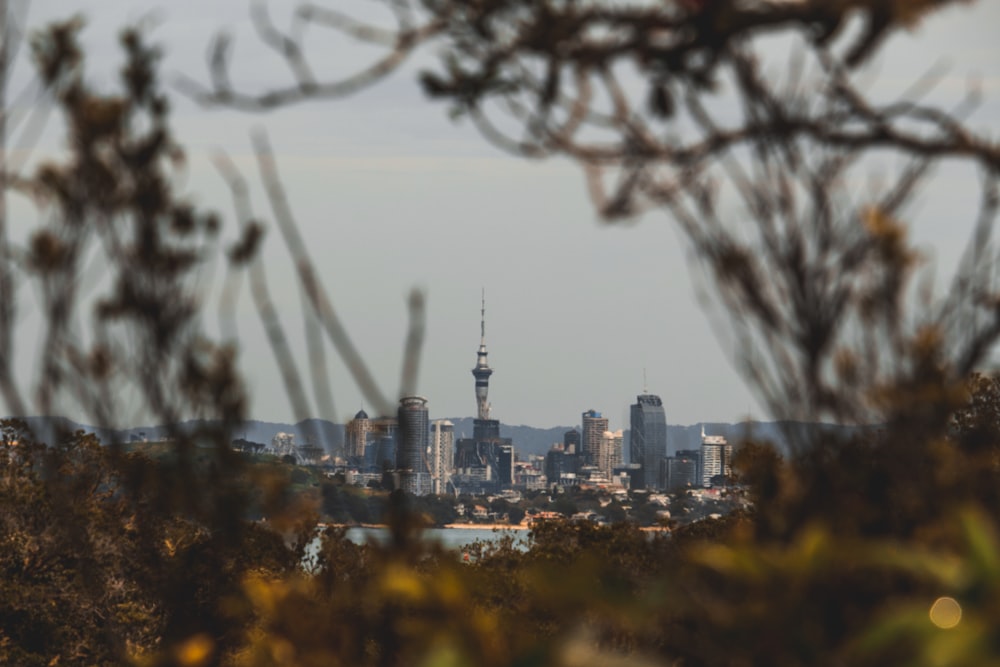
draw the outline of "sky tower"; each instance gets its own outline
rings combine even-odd
[[[488,365],[485,338],[485,291],[483,289],[481,315],[481,340],[477,355],[477,363],[472,372],[475,378],[475,390],[478,409],[478,420],[489,420],[490,408],[488,401],[488,389],[489,379],[493,371]]]

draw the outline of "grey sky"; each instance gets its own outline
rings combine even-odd
[[[480,288],[487,291],[487,340],[493,373],[490,394],[495,416],[506,423],[545,426],[578,423],[581,412],[593,407],[610,418],[612,428],[627,427],[628,405],[642,389],[645,368],[650,391],[663,397],[670,423],[766,418],[737,374],[697,302],[682,241],[665,215],[651,214],[627,224],[606,225],[595,218],[579,171],[566,161],[530,163],[499,153],[465,124],[449,122],[445,109],[422,98],[410,67],[376,87],[345,101],[310,103],[263,115],[203,109],[176,95],[175,127],[191,159],[187,188],[196,200],[227,215],[233,233],[228,195],[207,156],[223,148],[256,184],[248,132],[261,124],[270,135],[297,219],[326,285],[349,330],[387,393],[396,393],[405,323],[405,296],[412,286],[428,294],[428,329],[419,385],[434,418],[473,415],[475,408],[472,374],[478,342]],[[111,84],[120,61],[116,30],[160,7],[153,38],[165,48],[164,71],[205,78],[204,52],[214,31],[229,26],[237,36],[235,83],[251,87],[287,81],[286,68],[252,37],[244,0],[209,2],[193,0],[92,0],[73,4],[89,21],[84,35],[93,79]],[[973,122],[996,135],[1000,113],[1000,51],[996,40],[1000,3],[982,0],[971,8],[948,10],[913,33],[894,37],[877,66],[876,94],[900,89],[945,57],[952,67],[935,95],[945,100],[963,93],[969,75],[979,77],[986,100]],[[975,175],[944,169],[914,215],[914,233],[942,274],[948,274],[966,241]],[[275,365],[245,293],[240,305],[243,364],[253,389],[253,417],[281,422],[292,417]],[[274,290],[296,345],[302,348],[300,299],[276,230],[271,230],[266,256]],[[336,414],[320,416],[343,420],[365,404],[339,361],[331,360]],[[347,71],[364,54],[326,37],[309,42],[318,65]],[[65,1],[35,1],[28,14],[33,28],[68,11]],[[42,155],[56,149],[59,139],[50,132],[37,150]],[[269,213],[258,188],[254,199],[259,214]],[[25,329],[20,345],[30,349],[31,333]],[[787,54],[775,54],[776,69]]]

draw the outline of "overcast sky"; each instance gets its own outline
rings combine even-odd
[[[472,370],[479,341],[480,289],[487,289],[486,336],[494,373],[489,386],[494,415],[505,423],[547,426],[576,424],[587,408],[604,412],[614,428],[628,428],[628,406],[644,386],[663,398],[670,424],[767,418],[732,367],[731,354],[703,314],[692,285],[685,246],[666,215],[652,213],[630,223],[605,224],[594,216],[579,169],[566,161],[528,162],[507,156],[489,145],[466,124],[449,121],[446,109],[422,98],[411,66],[374,88],[343,101],[310,103],[263,115],[203,109],[176,94],[174,125],[191,161],[186,189],[196,201],[225,214],[230,237],[236,234],[227,192],[208,159],[215,150],[226,150],[252,180],[250,129],[262,125],[270,135],[297,220],[326,286],[349,331],[387,393],[397,393],[408,291],[415,286],[427,292],[428,326],[418,391],[428,398],[432,418],[471,416],[475,410]],[[92,80],[112,86],[120,60],[115,34],[123,25],[143,19],[156,8],[153,38],[165,47],[164,72],[205,79],[204,54],[214,32],[225,27],[237,34],[235,81],[249,88],[288,81],[285,68],[251,36],[245,0],[95,0],[89,1],[35,0],[28,13],[28,26],[36,27],[65,14],[70,3],[89,21],[84,36]],[[972,7],[945,11],[911,34],[895,36],[877,65],[873,91],[897,90],[942,60],[951,66],[936,94],[946,100],[961,95],[970,76],[979,80],[986,98],[973,123],[997,136],[1000,104],[1000,2],[982,0]],[[973,175],[945,169],[922,198],[914,217],[914,234],[941,274],[953,266],[967,236]],[[292,413],[263,333],[245,293],[240,303],[242,363],[253,393],[252,417],[271,421],[291,421]],[[272,289],[297,347],[302,351],[301,308],[290,265],[273,229],[266,253]],[[318,71],[348,71],[364,55],[336,38],[310,40]],[[343,421],[366,404],[338,360],[330,359],[336,410],[320,416]],[[35,151],[43,155],[58,149],[59,137],[50,132]],[[20,350],[32,350],[33,331],[22,326]],[[268,212],[258,187],[254,200],[260,215]],[[218,331],[212,309],[205,320],[211,331]],[[18,81],[29,76],[22,62]]]

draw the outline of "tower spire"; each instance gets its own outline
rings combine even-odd
[[[481,340],[477,355],[477,365],[472,371],[475,378],[475,389],[478,411],[478,419],[483,420],[489,419],[490,407],[488,400],[488,384],[489,378],[493,371],[488,364],[485,337],[485,287],[482,291],[481,314]]]

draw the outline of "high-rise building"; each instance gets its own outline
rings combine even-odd
[[[371,473],[385,472],[394,469],[396,462],[396,442],[395,437],[376,434],[366,444],[364,460],[364,467],[366,472]]]
[[[619,429],[613,432],[613,444],[611,462],[611,468],[617,468],[624,465],[624,434],[622,429]]]
[[[357,460],[363,458],[365,454],[365,446],[372,431],[372,422],[366,412],[362,408],[346,426],[346,431],[347,449],[346,454],[349,458]]]
[[[601,440],[609,425],[609,420],[596,411],[592,409],[582,413],[582,453],[585,465],[597,466]]]
[[[581,450],[581,433],[574,428],[564,433],[563,440],[563,444],[564,452],[568,455],[578,455]]]
[[[398,471],[427,472],[427,465],[425,460],[429,434],[429,422],[427,404],[427,399],[419,396],[408,396],[400,399],[400,404],[398,409],[399,441],[397,448],[396,467]]]
[[[568,475],[575,475],[578,471],[578,463],[579,457],[575,452],[575,448],[572,453],[567,449],[566,445],[555,443],[547,454],[545,460],[545,474],[548,484],[551,485],[559,483],[561,478]],[[570,432],[577,434],[577,441],[579,437],[579,432],[574,430]],[[578,443],[572,446],[578,446]]]
[[[491,463],[497,472],[496,479],[497,483],[503,488],[509,487],[513,484],[514,478],[514,449],[508,438],[506,441],[494,443],[492,450],[493,454]]]
[[[701,464],[702,485],[708,487],[712,485],[712,479],[718,476],[731,477],[732,447],[723,436],[706,435],[704,427],[702,425]]]
[[[700,463],[700,450],[679,450],[676,455],[666,458],[665,483],[664,489],[670,493],[701,486],[699,473]]]
[[[383,472],[394,469],[397,465],[398,421],[397,416],[383,416],[371,419],[371,432],[368,436],[365,451],[365,466],[368,472]]]
[[[630,406],[630,463],[639,464],[641,470],[640,479],[633,481],[633,488],[660,489],[662,484],[659,473],[662,460],[667,456],[667,429],[665,411],[660,396],[644,393],[637,396],[637,402]]]
[[[427,404],[427,399],[417,396],[401,397],[397,413],[399,426],[396,459],[396,469],[399,488],[415,495],[425,495],[431,492],[431,484],[427,454],[429,435],[429,422]]]
[[[451,471],[454,447],[454,424],[447,420],[436,420],[432,422],[430,468],[432,492],[439,495],[446,493]]]
[[[623,431],[620,429],[614,432],[610,431],[605,431],[602,436],[596,465],[608,479],[612,479],[614,469],[621,466],[623,462]]]

